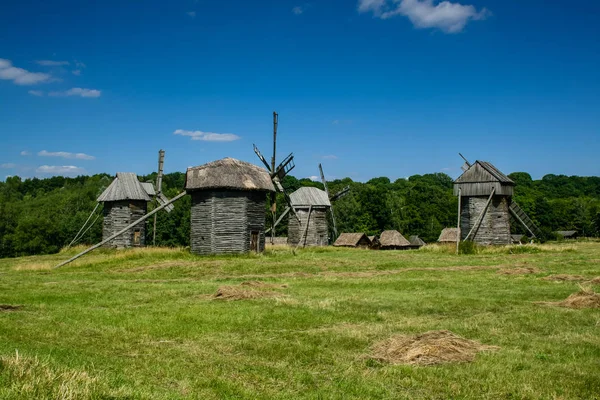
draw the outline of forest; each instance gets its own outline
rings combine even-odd
[[[107,174],[70,178],[58,176],[46,179],[11,177],[0,183],[0,257],[11,257],[55,253],[71,242],[96,205],[96,198],[111,182],[113,177]],[[350,193],[333,203],[339,232],[364,232],[368,234],[378,234],[385,229],[396,229],[405,235],[418,235],[427,242],[435,242],[444,227],[456,225],[458,200],[452,193],[453,179],[444,173],[432,173],[392,181],[385,177],[374,178],[366,182],[355,182],[348,178],[327,182],[332,195],[349,185]],[[516,172],[508,175],[516,184],[514,198],[548,237],[552,239],[555,230],[576,230],[583,236],[600,236],[600,177],[585,177],[546,174],[541,180],[534,180],[527,172]],[[168,214],[162,211],[157,214],[156,246],[189,246],[190,226],[190,197],[186,196],[175,203],[175,210]],[[164,175],[163,191],[167,197],[172,198],[183,189],[186,174],[178,172]],[[101,241],[102,223],[101,211],[92,218],[96,223],[83,237],[80,243],[93,244]],[[282,183],[288,194],[302,186],[323,187],[321,183],[287,176]],[[152,244],[153,222],[151,217],[146,225],[147,243]],[[288,222],[284,220],[276,229],[277,236],[286,236]],[[283,196],[278,194],[277,206],[280,213],[286,206]],[[139,177],[141,181],[155,182],[156,173]],[[268,228],[272,222],[266,210]],[[156,206],[150,203],[149,210]]]

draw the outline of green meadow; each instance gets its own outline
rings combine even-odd
[[[0,260],[0,399],[483,399],[600,399],[600,308],[571,309],[538,302],[560,302],[583,287],[600,293],[600,285],[587,282],[600,275],[600,242],[577,242],[546,245],[491,248],[471,255],[454,255],[451,249],[433,246],[416,251],[376,251],[328,248],[298,250],[295,255],[289,248],[273,248],[260,255],[206,257],[193,256],[186,249],[97,250],[60,269],[50,268],[82,250],[78,248],[53,255]],[[415,335],[434,330],[444,330],[498,349],[477,354],[474,361],[427,366],[395,364],[371,358],[373,345],[396,335]],[[254,295],[237,300],[214,296],[224,286]],[[557,274],[580,275],[575,281],[549,281],[542,278]]]

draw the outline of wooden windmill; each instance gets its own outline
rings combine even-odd
[[[327,183],[324,174],[323,169],[321,164],[319,164],[319,169],[322,182],[327,196],[332,204],[329,210],[331,215],[333,232],[334,236],[333,237],[333,241],[337,240],[338,235],[335,217],[333,203],[340,198],[346,195],[350,190],[349,186],[344,187],[341,191],[332,196],[330,195]]]
[[[165,151],[161,149],[159,152],[157,176],[155,184],[155,193],[154,198],[160,206],[167,204],[164,208],[169,214],[174,208],[173,204],[168,204],[168,198],[163,194],[162,189],[163,170],[164,164]],[[153,246],[156,242],[156,234],[157,214],[155,214],[153,224]],[[152,186],[152,183],[143,183],[148,191],[148,185]]]
[[[510,244],[512,239],[510,233],[511,221],[516,221],[524,227],[533,238],[542,238],[542,233],[539,229],[512,198],[515,184],[510,178],[501,172],[489,162],[477,160],[472,164],[465,159],[464,173],[454,182],[454,194],[459,197],[459,224],[460,240],[470,240],[480,244]]]
[[[271,232],[271,243],[274,244],[275,228],[277,224],[286,216],[290,209],[292,209],[289,196],[288,195],[281,184],[281,182],[285,177],[295,166],[293,159],[294,157],[292,152],[279,164],[276,164],[276,143],[278,123],[278,114],[273,111],[273,154],[270,165],[261,153],[256,145],[253,145],[255,153],[265,166],[270,175],[277,192],[281,192],[288,206],[278,219],[277,215],[276,192],[271,193],[271,203],[272,225],[266,232]]]

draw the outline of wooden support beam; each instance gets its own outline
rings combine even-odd
[[[458,214],[457,229],[456,250],[456,254],[459,254],[459,246],[461,234],[461,228],[460,224],[461,220],[461,190],[459,187],[458,192]]]
[[[529,227],[517,214],[513,209],[509,207],[509,210],[510,212],[513,216],[519,222],[529,231],[533,238],[537,238],[535,234]]]
[[[489,206],[495,193],[495,188],[493,188],[491,193],[482,211],[478,217],[475,224],[471,229],[465,239],[465,241],[469,239],[472,233],[478,229]]]
[[[274,226],[268,229],[267,229],[265,233],[268,233],[272,231],[273,230],[274,232],[274,229],[289,212],[290,211],[290,207],[287,207],[281,215],[277,220],[274,225]]]
[[[186,195],[186,192],[184,191],[173,198],[166,203],[155,209],[141,218],[140,218],[123,229],[97,244],[87,249],[66,261],[61,263],[53,268],[55,269],[61,267],[92,251],[119,236],[141,222],[144,221],[159,211]]]
[[[67,247],[67,249],[71,247],[79,238],[79,236],[84,229],[87,225],[89,221],[93,215],[96,211],[100,204],[101,203],[97,203],[95,207],[91,213],[90,214],[88,218],[85,222],[83,226],[82,226],[77,234],[69,244]],[[84,233],[82,236],[86,233],[84,231]]]
[[[303,234],[300,239],[296,248],[297,249],[303,241],[305,242],[308,229],[309,225],[312,208],[312,205],[310,205],[307,217],[306,224]],[[305,247],[305,243],[304,242],[303,247]]]

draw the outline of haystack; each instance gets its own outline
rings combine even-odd
[[[371,244],[371,242],[365,233],[342,233],[335,242],[332,246],[341,247],[368,248]]]
[[[443,243],[456,243],[457,241],[458,236],[460,232],[458,228],[444,228],[441,233],[438,239],[438,242]]]
[[[558,302],[540,302],[537,304],[552,305],[561,307],[577,309],[590,308],[600,308],[600,294],[593,292],[591,289],[582,287],[580,291],[576,293],[572,294],[566,299],[562,301]]]
[[[416,336],[396,336],[375,344],[372,350],[371,358],[384,362],[395,364],[422,365],[432,365],[456,362],[472,362],[478,352],[498,349],[494,346],[484,345],[476,341],[469,340],[461,337],[447,330],[440,331],[432,331]]]
[[[411,245],[409,241],[405,238],[402,235],[399,231],[395,230],[385,230],[380,236],[380,248],[383,250],[402,250],[409,249]]]

